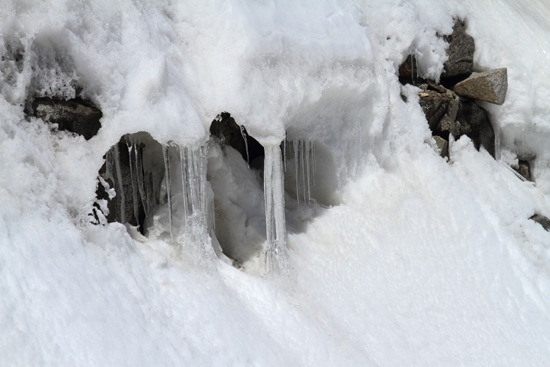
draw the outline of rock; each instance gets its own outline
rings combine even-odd
[[[448,134],[452,134],[455,139],[458,139],[460,135],[460,125],[456,119],[459,110],[460,104],[460,99],[455,94],[450,91],[449,90],[446,94],[450,101],[450,103],[446,113],[441,119],[437,125],[435,131]]]
[[[444,158],[447,157],[448,157],[448,141],[443,138],[439,136],[433,136],[434,139],[437,145],[437,148],[440,156]]]
[[[102,116],[102,112],[92,104],[79,98],[68,100],[57,98],[38,98],[33,101],[32,106],[35,117],[40,118],[47,122],[58,125],[58,129],[72,132],[81,135],[87,140],[95,136],[101,127],[100,120]]]
[[[530,219],[540,224],[545,230],[550,232],[550,219],[544,216],[536,214],[529,218]]]
[[[519,160],[517,168],[514,168],[518,173],[528,181],[532,181],[530,171],[530,165],[529,161],[525,160]]]
[[[461,96],[483,100],[500,105],[504,103],[508,86],[507,81],[507,68],[501,68],[481,73],[474,73],[467,79],[455,85],[454,89],[455,93]]]
[[[210,134],[218,138],[221,144],[231,146],[239,152],[245,161],[249,162],[253,162],[256,158],[265,156],[264,148],[259,142],[248,134],[244,126],[239,126],[228,112],[222,112],[212,123],[210,129]],[[248,153],[247,150],[247,144],[248,146]]]
[[[447,50],[448,59],[444,64],[445,71],[441,76],[442,79],[467,75],[471,73],[473,62],[473,57],[475,50],[475,44],[474,39],[465,32],[465,26],[464,22],[457,19],[454,25],[452,34],[442,38],[450,44]]]
[[[420,100],[420,104],[427,119],[431,130],[434,132],[440,132],[445,134],[446,136],[451,132],[455,138],[458,138],[460,131],[460,126],[456,121],[456,117],[459,109],[460,99],[451,91],[441,87],[446,93],[442,93],[431,90],[425,90],[419,94]]]
[[[421,107],[428,121],[429,127],[433,132],[441,119],[447,112],[451,102],[450,96],[446,94],[442,94],[435,91],[426,90],[426,91],[419,93],[420,100],[419,101]]]
[[[460,135],[468,135],[474,143],[475,147],[479,150],[482,145],[494,158],[495,156],[495,136],[494,131],[489,119],[487,112],[472,101],[462,101],[457,116],[457,121],[460,126]]]

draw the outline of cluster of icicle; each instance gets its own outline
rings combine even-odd
[[[314,181],[316,167],[315,150],[315,142],[302,139],[294,140],[289,142],[285,140],[283,149],[284,149],[285,162],[284,166],[286,173],[286,161],[292,154],[294,158],[295,174],[296,196],[298,203],[312,203],[312,190],[315,185],[315,179]]]
[[[197,148],[181,147],[173,143],[162,146],[164,162],[164,178],[168,211],[169,232],[171,241],[188,239],[195,243],[206,244],[208,236],[214,234],[214,209],[208,205],[213,203],[208,194],[206,174],[208,146],[204,145]],[[275,269],[284,270],[286,247],[285,201],[284,174],[288,159],[293,156],[295,164],[296,192],[298,203],[312,203],[311,191],[314,184],[315,166],[315,144],[311,141],[303,140],[283,141],[283,150],[276,144],[265,146],[264,175],[264,190],[267,245],[265,252],[265,260],[266,272]],[[143,160],[143,144],[128,137],[124,140],[128,149],[133,203],[133,214],[137,223],[139,216],[139,203],[141,201],[146,217],[150,216],[161,202],[163,195],[153,191],[152,175],[145,175]],[[123,223],[127,221],[129,215],[125,211],[126,206],[122,172],[120,164],[119,144],[116,144],[106,162],[115,162],[115,167],[107,166],[108,175],[115,182],[116,190],[120,195],[120,218]]]
[[[163,145],[163,152],[165,172],[166,193],[169,217],[170,237],[172,241],[177,230],[180,237],[190,237],[191,241],[198,243],[205,244],[208,236],[213,228],[213,211],[208,208],[209,199],[206,183],[206,170],[208,147],[204,145],[197,148],[181,147],[175,144]],[[181,188],[181,193],[172,193],[174,187]],[[178,219],[177,223],[173,223],[176,215]]]

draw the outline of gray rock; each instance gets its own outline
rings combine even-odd
[[[494,131],[488,116],[487,112],[472,101],[462,101],[457,116],[457,121],[460,126],[460,135],[466,135],[471,138],[477,150],[482,146],[495,158],[495,136]]]
[[[538,215],[533,215],[530,219],[540,224],[545,230],[550,232],[550,219],[544,216],[540,215],[536,214]]]
[[[460,98],[450,91],[445,94],[449,97],[450,103],[447,111],[436,126],[436,131],[441,132],[445,132],[453,135],[454,139],[458,139],[460,135],[460,125],[456,119],[459,110],[460,104]]]
[[[447,157],[448,157],[448,141],[438,136],[433,136],[434,139],[437,145],[437,148],[439,152],[439,155],[444,158]]]
[[[457,19],[454,25],[452,34],[442,38],[450,44],[447,50],[448,59],[444,64],[445,71],[441,76],[442,79],[461,76],[470,74],[473,66],[473,57],[475,50],[475,44],[474,39],[465,32],[465,26],[464,22]]]
[[[32,102],[33,114],[35,117],[40,118],[47,122],[58,125],[58,129],[72,132],[83,136],[87,140],[96,135],[101,126],[100,120],[102,116],[102,112],[92,104],[79,98],[69,100],[65,100],[58,98],[37,98]]]
[[[461,96],[483,100],[500,105],[504,103],[508,86],[507,79],[507,68],[501,68],[481,73],[474,73],[467,79],[455,85],[454,89],[455,93]]]

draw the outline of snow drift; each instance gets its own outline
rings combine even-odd
[[[36,3],[4,0],[0,14],[0,254],[0,364],[8,366],[233,365],[275,366],[294,365],[360,366],[545,365],[550,359],[550,234],[529,218],[535,213],[550,216],[550,102],[549,6],[542,1],[492,3],[470,0],[461,5],[434,1],[302,1],[111,2],[99,1]],[[217,220],[226,230],[215,235],[202,216],[197,227],[205,231],[181,240],[168,235],[169,221],[189,212],[169,200],[156,207],[156,232],[146,237],[120,223],[93,225],[90,218],[103,157],[124,135],[145,132],[171,150],[182,196],[190,184],[176,166],[208,144],[210,123],[225,110],[267,150],[261,179],[234,150],[213,147],[201,158],[209,167],[201,169],[200,198],[210,197],[227,217]],[[508,93],[503,106],[482,105],[490,114],[504,158],[498,162],[465,137],[451,144],[449,163],[439,157],[418,101],[418,88],[398,84],[397,69],[410,53],[417,55],[419,76],[438,79],[446,59],[445,42],[437,35],[450,34],[456,17],[467,19],[467,31],[475,40],[474,71],[508,67]],[[91,140],[59,130],[25,114],[33,98],[84,96],[102,109],[101,129]],[[283,140],[315,142],[315,184],[312,201],[291,188],[298,180],[307,155],[287,160],[286,173],[279,145]],[[527,156],[533,158],[535,183],[520,180],[505,163]],[[266,273],[261,251],[270,240],[280,248],[283,266]],[[234,268],[218,249],[218,235],[223,242],[249,246],[232,248],[244,259]]]

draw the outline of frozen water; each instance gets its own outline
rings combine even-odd
[[[201,2],[85,1],[76,5],[70,1],[31,2],[4,0],[0,12],[0,266],[0,357],[6,366],[156,366],[205,365],[309,366],[546,365],[550,357],[550,241],[548,232],[528,218],[537,213],[550,217],[550,97],[549,4],[545,1],[370,1],[214,1]],[[476,39],[475,71],[507,66],[509,78],[508,98],[501,107],[483,103],[499,131],[501,152],[516,158],[532,157],[535,184],[523,181],[464,137],[453,143],[450,165],[431,149],[431,135],[418,103],[417,88],[399,85],[396,70],[409,53],[416,54],[415,77],[437,78],[445,61],[445,43],[438,35],[451,33],[455,17],[467,18],[467,32]],[[154,154],[132,155],[132,178],[138,180],[136,195],[148,202],[147,238],[117,222],[95,227],[89,220],[103,155],[123,136],[146,130],[163,146]],[[72,97],[80,93],[103,110],[101,131],[88,141],[24,115],[31,98],[40,94]],[[219,111],[228,111],[266,148],[262,191],[261,172],[249,169],[236,151],[204,148],[210,123]],[[244,260],[240,270],[200,251],[216,248],[217,240]],[[118,194],[122,195],[120,166],[106,167]],[[262,277],[259,263],[271,259],[272,275]],[[285,193],[282,180],[294,175],[298,178]],[[280,144],[287,132],[289,141],[282,160]],[[143,165],[145,185],[141,191],[138,165]],[[158,192],[164,178],[166,197]],[[285,216],[294,220],[286,231]]]

